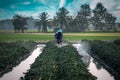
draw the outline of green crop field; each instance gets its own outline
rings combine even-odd
[[[27,41],[31,40],[36,41],[43,41],[44,42],[45,41],[54,40],[54,33],[0,33],[0,41]],[[90,40],[113,40],[120,39],[120,33],[63,33],[63,38],[64,40],[73,41],[77,41],[85,39]]]

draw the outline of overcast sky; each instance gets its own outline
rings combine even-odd
[[[57,12],[60,7],[64,7],[67,8],[70,13],[70,15],[74,15],[72,16],[76,15],[77,11],[79,11],[80,7],[81,4],[85,4],[86,3],[90,4],[91,9],[94,9],[97,3],[100,2],[104,5],[105,8],[107,8],[108,12],[112,13],[112,14],[118,18],[117,22],[120,22],[120,0],[0,0],[0,19],[8,19],[13,17],[13,15],[18,14],[20,14],[26,16],[33,16],[33,18],[37,18],[39,13],[44,12],[44,11],[49,13],[50,17],[51,18],[56,15],[56,10]]]

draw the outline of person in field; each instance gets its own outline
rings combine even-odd
[[[55,38],[57,41],[57,43],[62,45],[62,39],[63,35],[62,30],[61,28],[58,28],[55,34]]]

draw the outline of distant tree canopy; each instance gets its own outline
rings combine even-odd
[[[60,24],[60,26],[63,30],[67,29],[68,25],[67,27],[67,22],[66,18],[67,20],[67,15],[69,12],[66,8],[62,7],[63,8],[60,8],[58,12],[55,14],[57,15],[56,18]]]
[[[73,32],[77,32],[75,31],[79,32],[88,31],[89,29],[89,25],[91,25],[91,24],[95,27],[95,31],[110,31],[112,30],[117,31],[115,27],[115,25],[116,17],[112,15],[112,14],[108,12],[106,8],[101,4],[103,3],[97,3],[96,7],[91,12],[91,9],[89,5],[90,4],[84,4],[80,6],[80,11],[79,9],[78,13],[74,19],[70,21],[72,22],[69,23],[69,30]],[[92,15],[93,13],[93,17]]]
[[[90,13],[91,10],[89,4],[83,4],[82,6],[81,4],[80,11],[79,10],[76,18],[76,20],[78,20],[79,25],[78,23],[79,29],[81,31],[86,31],[84,30],[88,29],[89,21],[88,23],[89,19],[90,15],[91,17],[91,11]]]
[[[116,17],[114,16],[110,13],[106,12],[104,16],[104,19],[105,23],[103,23],[108,25],[109,26],[105,26],[105,29],[109,31],[109,30],[114,29],[112,30],[117,31],[115,27],[115,25]]]
[[[108,13],[107,9],[101,4],[103,3],[97,3],[97,4],[94,10],[93,11],[94,16],[92,18],[92,22],[95,27],[95,29],[100,31],[109,30],[114,28],[114,25],[116,20],[115,16],[111,15],[113,14]]]
[[[34,25],[38,27],[38,31],[39,33],[41,28],[42,30],[42,32],[47,32],[47,26],[48,22],[47,17],[48,19],[48,13],[43,12],[41,13],[40,13],[38,17],[39,17],[39,20],[35,23],[36,24]]]
[[[69,14],[69,11],[65,8],[63,7],[59,9],[56,13],[56,14],[53,19],[49,19],[49,22],[48,19],[48,13],[44,12],[40,13],[38,17],[40,18],[36,21],[35,26],[38,27],[38,32],[42,31],[43,32],[47,32],[47,27],[51,27],[55,26],[54,28],[60,27],[64,30],[62,31],[69,32],[80,32],[89,31],[92,27],[92,30],[97,31],[117,31],[116,26],[116,17],[112,15],[112,14],[108,12],[106,8],[104,7],[102,3],[97,3],[96,7],[92,10],[91,9],[89,5],[90,4],[82,4],[80,7],[79,11],[78,11],[76,16],[67,15]],[[27,19],[19,15],[15,15],[14,17],[13,15],[13,23],[15,30],[16,31],[20,31],[20,29],[23,33],[25,28],[26,22]]]
[[[14,15],[13,17],[12,24],[13,22],[15,32],[20,32],[21,31],[23,33],[25,29],[28,29],[24,26],[27,25],[27,18],[17,14],[18,15]]]

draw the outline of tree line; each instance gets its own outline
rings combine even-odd
[[[89,5],[90,4],[84,4],[80,6],[80,10],[78,11],[76,16],[72,17],[74,16],[69,16],[69,11],[65,8],[63,7],[58,10],[58,12],[56,12],[56,16],[51,20],[50,21],[48,20],[49,14],[45,12],[40,13],[38,17],[39,19],[35,22],[35,26],[38,28],[38,32],[45,32],[49,31],[47,29],[48,26],[53,26],[54,28],[54,29],[58,27],[61,27],[62,28],[64,32],[83,32],[88,31],[92,28],[95,31],[117,31],[115,24],[116,25],[115,21],[116,23],[116,17],[114,16],[110,13],[108,11],[103,5],[102,3],[97,3],[95,8],[92,11],[91,9]],[[14,15],[12,20],[14,27],[15,32],[24,32],[25,29],[28,29],[24,26],[27,25],[27,19],[29,18],[16,14],[18,15]],[[92,26],[91,28],[89,27]]]

